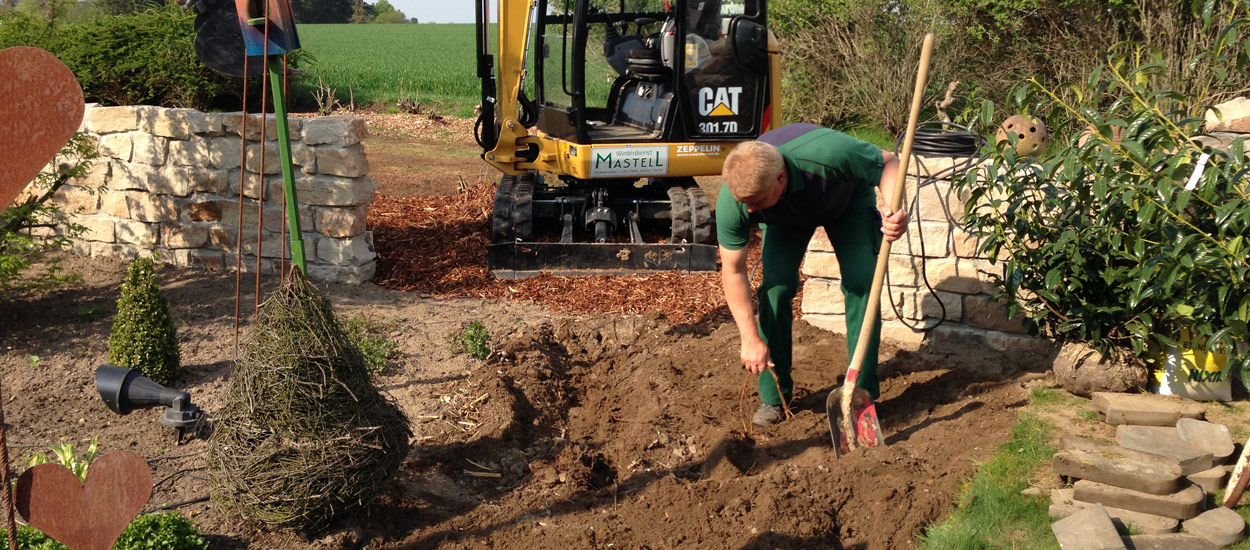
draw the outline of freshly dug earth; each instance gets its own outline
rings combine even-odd
[[[881,414],[888,445],[834,459],[822,405],[827,391],[836,387],[846,361],[845,338],[799,323],[796,336],[797,401],[794,419],[765,430],[744,427],[757,404],[752,379],[744,400],[736,330],[725,320],[673,326],[657,316],[555,316],[531,304],[428,298],[378,288],[330,285],[325,289],[341,314],[381,319],[404,353],[397,371],[377,379],[414,423],[413,449],[389,491],[362,513],[328,528],[325,538],[310,541],[293,534],[264,531],[219,511],[211,501],[179,507],[221,548],[353,547],[367,541],[371,548],[807,548],[908,548],[926,524],[946,516],[959,485],[1004,437],[1026,399],[1014,358],[971,349],[942,354],[883,349]],[[3,403],[15,467],[45,444],[67,442],[82,445],[99,434],[102,450],[130,449],[153,461],[158,486],[149,509],[207,495],[203,474],[203,440],[174,446],[172,431],[157,425],[158,409],[118,417],[107,410],[96,393],[91,373],[105,358],[111,310],[124,263],[71,259],[88,276],[82,285],[43,296],[3,302]],[[234,358],[234,275],[168,269],[163,282],[176,309],[186,372],[176,384],[210,414],[221,406]],[[446,338],[460,326],[476,319],[492,329],[499,351],[485,362],[451,354]],[[244,294],[244,331],[253,304]]]
[[[888,445],[834,459],[823,407],[826,392],[836,385],[846,360],[844,339],[800,323],[795,356],[800,368],[795,417],[771,429],[755,429],[746,424],[757,403],[753,394],[742,400],[743,370],[737,367],[737,335],[732,325],[671,327],[655,318],[569,319],[522,328],[508,338],[498,358],[472,376],[467,397],[479,400],[471,420],[482,424],[471,437],[446,429],[423,447],[403,478],[404,497],[387,503],[391,517],[407,518],[414,533],[395,548],[908,548],[925,525],[944,516],[960,483],[970,477],[974,461],[985,457],[1003,438],[1027,397],[1013,375],[1000,369],[1011,360],[977,353],[938,358],[887,349],[881,408]],[[471,477],[474,471],[501,472],[499,479]],[[433,421],[418,429],[426,433],[443,428]]]
[[[412,292],[367,285],[320,285],[340,314],[367,317],[401,348],[391,372],[376,379],[412,422],[412,450],[387,492],[364,511],[325,527],[325,533],[313,541],[289,532],[267,531],[224,513],[212,501],[187,503],[207,494],[202,439],[175,446],[172,432],[156,423],[160,410],[142,410],[123,417],[109,413],[97,395],[92,376],[104,359],[124,262],[70,257],[67,262],[85,275],[83,283],[50,293],[0,300],[0,384],[15,470],[48,443],[84,444],[98,434],[102,451],[129,449],[151,460],[157,487],[148,509],[169,505],[191,518],[219,548],[909,548],[926,525],[946,516],[960,484],[1004,440],[1028,394],[1020,381],[1033,377],[1031,364],[1016,354],[998,354],[978,347],[928,348],[911,352],[883,346],[881,399],[877,402],[888,444],[834,459],[823,409],[826,393],[838,387],[847,361],[844,337],[796,323],[796,417],[768,430],[748,425],[756,406],[755,379],[748,379],[738,360],[737,330],[703,275],[664,274],[615,282],[618,296],[537,296],[539,304],[511,298],[536,296],[509,283],[470,278],[446,288]],[[169,268],[162,273],[162,287],[175,307],[185,372],[174,384],[210,414],[221,407],[235,357],[235,275]],[[491,331],[495,352],[483,362],[450,352],[449,335],[473,321],[480,321]],[[630,296],[657,295],[675,286],[700,303],[698,315],[679,315],[690,303],[669,301],[634,310]],[[241,330],[248,331],[255,301],[251,274],[243,276]],[[545,293],[561,294],[583,282],[547,281]],[[373,138],[366,146],[385,149],[404,136]],[[460,175],[448,172],[443,197],[455,194]],[[472,146],[471,139],[452,131],[448,148]],[[380,255],[420,254],[421,250],[379,247]],[[379,179],[383,192],[403,184]],[[607,314],[585,312],[593,301]]]

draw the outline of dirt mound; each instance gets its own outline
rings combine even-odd
[[[844,340],[801,323],[796,339],[797,417],[769,430],[743,429],[757,403],[751,379],[748,397],[741,402],[744,372],[737,364],[737,336],[732,324],[677,330],[655,317],[560,320],[520,329],[505,341],[500,351],[467,385],[477,428],[470,432],[447,430],[408,469],[391,502],[409,502],[413,534],[391,548],[531,548],[596,547],[643,548],[893,548],[909,546],[922,529],[948,509],[959,483],[970,476],[973,460],[986,457],[1016,417],[1012,409],[1024,403],[1024,390],[1017,383],[1001,382],[1003,371],[977,372],[955,359],[884,350],[882,410],[888,445],[834,460],[822,405],[826,393],[837,384],[847,358]],[[447,409],[457,409],[465,403],[447,399]]]

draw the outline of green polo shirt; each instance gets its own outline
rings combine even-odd
[[[716,216],[719,245],[731,250],[739,250],[747,245],[751,223],[819,227],[836,220],[846,208],[852,198],[871,191],[879,183],[884,166],[881,148],[839,132],[813,124],[802,123],[788,125],[761,135],[759,140],[776,146],[784,159],[787,177],[786,189],[776,205],[753,213],[748,213],[746,205],[734,198],[724,183],[717,199]]]

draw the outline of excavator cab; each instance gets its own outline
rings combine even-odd
[[[634,272],[647,269],[716,270],[716,245],[710,202],[693,178],[720,173],[724,158],[734,146],[780,125],[777,43],[767,29],[766,0],[497,0],[497,35],[492,36],[489,0],[479,0],[477,7],[478,73],[482,80],[482,108],[475,132],[485,159],[504,173],[495,197],[488,257],[492,272],[503,277],[532,275],[542,271],[561,273]]]

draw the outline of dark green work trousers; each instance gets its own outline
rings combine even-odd
[[[793,396],[792,361],[792,301],[798,289],[800,266],[815,227],[761,224],[762,240],[763,281],[757,290],[759,333],[768,346],[778,383],[765,371],[759,378],[759,392],[763,403],[780,406],[781,400],[777,392],[778,384],[789,400]],[[880,230],[881,220],[876,207],[875,191],[870,188],[857,194],[840,217],[823,226],[836,254],[840,266],[847,324],[848,364],[859,338],[882,237]],[[873,312],[875,326],[857,384],[875,399],[880,395],[877,373],[877,356],[880,338],[880,311]]]

